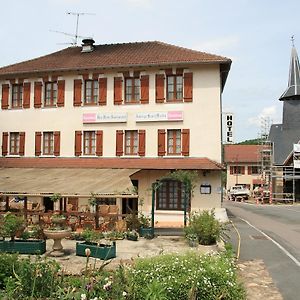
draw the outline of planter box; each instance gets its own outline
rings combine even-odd
[[[149,236],[153,237],[154,235],[154,228],[150,227],[151,228],[142,228],[144,227],[140,228],[140,236],[145,237],[145,236]]]
[[[44,254],[46,251],[46,241],[44,240],[23,240],[7,241],[3,240],[5,241],[0,241],[0,252],[14,253],[25,254]]]
[[[86,256],[85,251],[86,248],[89,248],[91,252],[90,256],[96,258],[103,259],[101,260],[106,260],[117,257],[116,256],[116,243],[114,240],[112,246],[105,245],[101,245],[97,246],[97,243],[85,242],[81,242],[83,243],[77,242],[76,245],[76,255],[79,256]]]

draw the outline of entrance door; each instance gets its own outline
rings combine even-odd
[[[43,200],[43,204],[45,208],[45,212],[53,211],[54,209],[54,202],[49,198],[51,197],[44,197]]]
[[[122,201],[122,214],[130,214],[134,212],[137,213],[138,211],[138,199],[136,198],[123,198]]]

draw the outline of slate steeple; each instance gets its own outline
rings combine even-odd
[[[290,65],[289,74],[289,78],[288,87],[284,93],[283,93],[279,99],[280,100],[286,100],[299,99],[300,101],[300,68],[298,56],[296,49],[294,45],[294,39],[292,36],[292,47]]]

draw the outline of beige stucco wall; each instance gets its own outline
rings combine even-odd
[[[34,108],[34,82],[42,78],[31,78],[25,81],[31,81],[31,101],[29,109],[16,109],[0,110],[0,144],[2,144],[2,132],[18,132],[25,131],[25,156],[32,158],[35,154],[35,131],[61,131],[60,157],[74,157],[74,150],[75,130],[103,130],[103,157],[115,157],[116,130],[122,130],[146,129],[146,157],[157,157],[157,129],[190,129],[190,157],[207,157],[216,161],[221,162],[221,132],[220,82],[219,66],[215,65],[204,65],[200,67],[186,69],[193,72],[193,103],[165,103],[159,104],[155,103],[155,74],[163,72],[161,70],[149,69],[141,74],[150,74],[150,103],[143,105],[113,105],[113,93],[114,77],[121,74],[109,72],[101,76],[107,77],[107,106],[86,107],[73,107],[73,80],[82,76],[67,75],[59,78],[65,80],[65,106],[61,108],[44,108],[38,109]],[[128,112],[128,123],[83,124],[82,119],[83,114],[89,112]],[[139,112],[176,111],[184,111],[184,121],[164,122],[149,122],[139,123],[135,122],[135,114]],[[10,83],[3,80],[0,84],[0,96],[3,83]]]

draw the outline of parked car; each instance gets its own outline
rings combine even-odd
[[[237,201],[248,200],[248,197],[249,199],[251,193],[250,193],[249,189],[241,185],[237,185],[230,188],[229,192],[229,196],[233,201]]]

